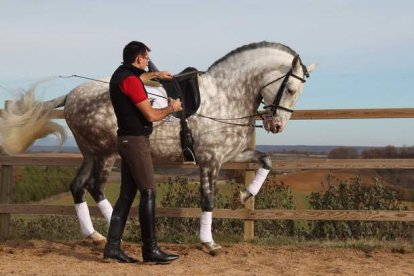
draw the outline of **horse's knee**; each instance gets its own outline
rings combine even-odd
[[[272,161],[270,155],[266,153],[263,153],[258,159],[264,169],[271,170],[272,166]]]

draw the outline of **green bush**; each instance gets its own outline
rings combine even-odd
[[[315,240],[364,240],[368,239],[387,240],[414,240],[414,223],[401,222],[339,221],[296,221],[256,220],[255,225],[255,234],[258,239],[265,241],[295,239],[299,241],[304,239]],[[359,176],[349,182],[336,180],[332,177],[327,178],[327,190],[323,192],[313,193],[308,197],[311,208],[319,210],[407,210],[396,198],[396,193],[383,185],[377,180],[371,185],[363,185]],[[79,224],[76,217],[62,216],[28,216],[12,218],[12,234],[18,238],[58,239],[81,239]],[[200,187],[198,183],[189,183],[187,178],[176,177],[168,179],[167,183],[158,184],[158,205],[162,207],[181,208],[200,208]],[[159,240],[180,243],[189,243],[198,242],[199,218],[174,218],[158,217],[156,227]],[[284,185],[272,185],[267,181],[255,199],[255,209],[294,209],[295,206],[290,188]],[[223,241],[231,242],[243,240],[243,221],[236,219],[213,219],[213,234],[217,241]],[[224,184],[220,184],[215,191],[215,208],[229,209],[230,201],[234,192],[244,189],[244,185],[228,181]],[[141,242],[139,221],[135,217],[128,220],[123,237],[125,241]],[[104,219],[93,219],[95,229],[105,236],[108,227]]]
[[[293,196],[290,188],[284,185],[284,184],[272,186],[267,182],[263,186],[261,190],[258,194],[255,199],[255,209],[295,209],[295,205],[293,200]],[[296,226],[297,222],[290,220],[259,220],[255,222],[255,236],[258,238],[272,238],[283,235],[284,236],[293,236],[297,234],[297,228],[300,226]]]
[[[24,167],[16,171],[19,173],[15,177],[15,181],[12,192],[12,203],[21,203],[38,201],[60,193],[69,191],[69,185],[76,173],[76,168],[71,167],[43,166],[38,166],[34,167]]]
[[[373,185],[363,185],[359,177],[354,178],[350,184],[345,181],[338,181],[334,183],[333,177],[328,177],[327,182],[328,186],[328,190],[324,192],[312,193],[309,197],[309,203],[313,209],[322,210],[407,210],[397,199],[396,193],[385,186],[376,178]],[[376,238],[382,240],[391,240],[401,238],[413,240],[414,234],[414,228],[412,224],[404,222],[395,222],[353,221],[314,221],[309,223],[310,237],[320,239],[338,239],[342,240],[351,239],[357,239]]]

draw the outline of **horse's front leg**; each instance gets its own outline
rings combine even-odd
[[[256,195],[258,193],[271,169],[272,165],[271,159],[269,154],[257,151],[250,150],[242,153],[237,156],[233,161],[238,162],[254,161],[260,163],[261,167],[257,171],[255,176],[251,183],[242,191],[236,192],[233,196],[231,204],[231,208],[234,209],[238,208],[244,205],[247,200],[251,197]]]
[[[200,229],[200,239],[202,246],[208,250],[209,254],[216,255],[221,246],[215,243],[213,239],[212,232],[212,213],[214,206],[214,194],[216,181],[220,167],[221,166],[214,166],[204,167],[200,165],[200,184],[201,204]]]

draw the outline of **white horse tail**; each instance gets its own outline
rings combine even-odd
[[[29,91],[21,95],[19,99],[11,102],[1,114],[0,121],[0,137],[3,150],[8,154],[11,155],[24,152],[29,146],[33,144],[35,140],[51,134],[55,135],[58,139],[61,145],[65,142],[67,137],[65,129],[56,123],[52,122],[50,117],[51,113],[55,108],[64,106],[67,95],[62,96],[46,102],[36,102],[34,98],[34,90],[29,90]]]

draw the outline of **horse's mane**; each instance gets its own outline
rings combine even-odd
[[[269,47],[281,50],[282,51],[286,52],[294,56],[298,54],[297,53],[289,47],[285,45],[278,43],[263,41],[261,42],[248,44],[240,47],[232,51],[212,64],[208,69],[209,70],[213,67],[230,57],[241,52],[248,50]]]

